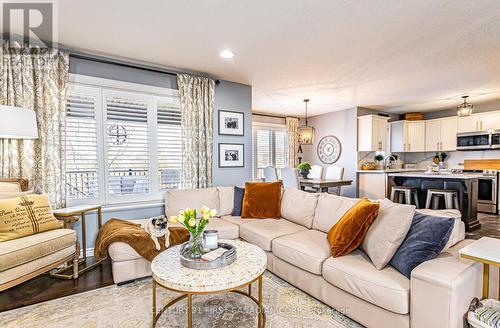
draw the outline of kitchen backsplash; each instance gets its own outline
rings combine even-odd
[[[453,169],[457,168],[462,169],[463,165],[465,159],[500,159],[500,150],[487,150],[483,151],[456,151],[446,152],[448,156],[445,161],[445,167],[448,168]],[[432,164],[432,160],[436,153],[437,152],[423,152],[419,153],[395,153],[398,155],[398,159],[405,163],[416,163],[418,168],[425,169]],[[363,163],[373,161],[376,154],[375,152],[358,152],[358,168],[360,168]]]

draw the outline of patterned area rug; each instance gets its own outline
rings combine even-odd
[[[77,327],[85,328],[112,327],[128,328],[137,327],[151,327],[151,312],[152,300],[151,277],[137,282],[119,287],[115,285],[6,312],[0,313],[0,327],[62,328]],[[267,315],[266,327],[293,328],[315,327],[354,328],[363,327],[353,321],[270,273],[266,272],[264,276],[264,295],[263,302]],[[255,303],[243,296],[233,293],[226,293],[217,295],[197,295],[193,297],[193,326],[201,328],[248,328],[257,326]],[[184,299],[164,313],[158,322],[157,327],[187,327],[186,303]],[[158,288],[158,304],[165,304],[177,294]],[[257,295],[257,284],[254,284],[252,294]]]

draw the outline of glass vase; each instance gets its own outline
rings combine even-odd
[[[196,259],[200,258],[203,254],[203,250],[204,248],[202,235],[203,237],[203,232],[201,232],[197,234],[190,233],[189,246],[187,254],[190,258]]]

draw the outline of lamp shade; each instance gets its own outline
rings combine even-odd
[[[18,107],[0,105],[0,138],[13,139],[34,139],[38,138],[38,131],[35,111]]]
[[[308,145],[312,145],[314,140],[315,131],[314,127],[310,126],[303,126],[298,128],[298,140],[299,144]]]

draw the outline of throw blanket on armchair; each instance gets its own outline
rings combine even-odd
[[[157,251],[154,243],[149,234],[137,224],[123,220],[117,219],[110,219],[100,229],[95,242],[94,255],[96,259],[103,259],[107,257],[107,250],[109,245],[114,242],[122,242],[131,246],[136,252],[149,261],[152,261],[156,255],[165,250],[165,237],[160,237],[158,240],[161,246],[161,250]],[[180,227],[169,227],[169,241],[171,247],[189,240],[189,233],[187,229]]]

